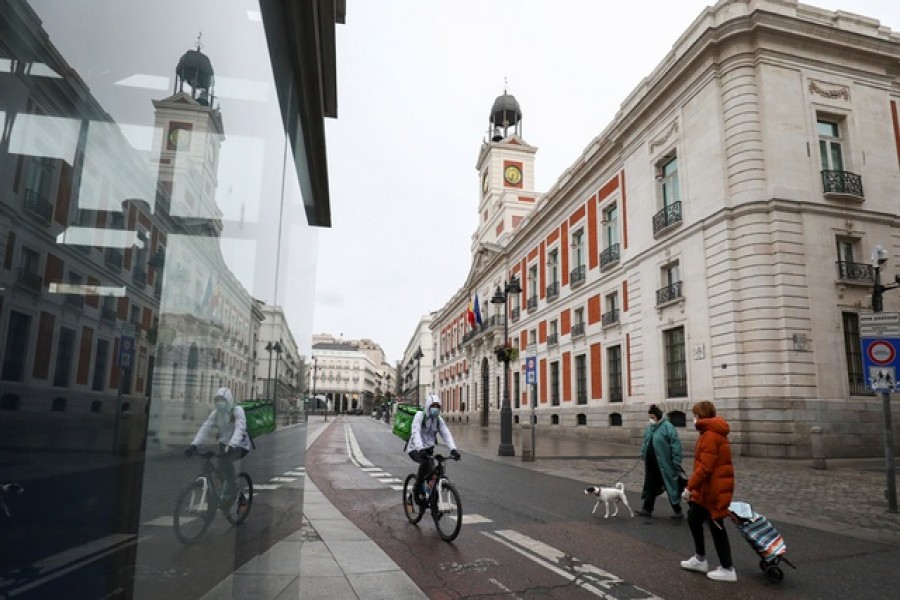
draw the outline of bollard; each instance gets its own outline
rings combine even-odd
[[[534,433],[534,429],[531,425],[526,423],[521,425],[522,431],[523,433],[521,437],[522,446],[521,451],[521,458],[522,462],[534,462],[534,456],[532,450],[533,447],[532,442],[532,437]]]
[[[825,456],[823,433],[822,427],[818,426],[813,426],[810,431],[811,435],[812,469],[825,469],[827,468]]]

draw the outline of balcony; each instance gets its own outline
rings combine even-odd
[[[66,294],[64,302],[64,306],[72,308],[79,310],[83,310],[84,298],[81,294]]]
[[[547,286],[546,291],[548,301],[552,301],[558,298],[559,294],[559,282],[553,282]]]
[[[538,304],[538,298],[536,294],[528,297],[527,300],[526,307],[529,312],[537,308]]]
[[[579,286],[585,281],[586,273],[585,265],[581,265],[571,270],[570,275],[570,286],[574,288]]]
[[[845,261],[836,261],[838,277],[841,281],[858,282],[870,284],[874,281],[874,269],[870,264],[849,262]]]
[[[619,323],[619,309],[613,309],[601,315],[601,323],[603,327],[606,327],[614,324]]]
[[[557,346],[559,342],[558,341],[558,333],[552,333],[548,335],[547,342],[548,346]]]
[[[659,211],[652,219],[653,231],[654,236],[671,228],[681,223],[682,219],[682,206],[680,201],[677,201]]]
[[[516,307],[512,309],[510,315],[512,322],[516,322],[519,320],[521,311],[520,307]]]
[[[583,322],[572,324],[571,333],[571,337],[579,337],[584,336],[585,332],[585,324]]]
[[[100,310],[100,317],[103,321],[114,324],[116,321],[116,312],[113,308],[106,306],[102,306]]]
[[[45,225],[49,225],[52,219],[53,205],[47,199],[30,189],[26,189],[23,204],[24,210],[41,223]]]
[[[610,402],[623,402],[623,392],[621,386],[612,386],[611,384],[609,392],[610,398]]]
[[[147,273],[146,269],[135,268],[132,273],[132,279],[135,284],[141,288],[147,285]]]
[[[620,259],[620,246],[618,242],[610,245],[600,253],[600,268],[602,269],[610,265],[617,263]]]
[[[42,277],[33,271],[21,267],[18,269],[17,284],[23,288],[35,293],[40,293],[42,288]]]
[[[105,263],[107,266],[117,270],[122,268],[123,260],[123,254],[120,249],[112,248],[107,248],[104,255],[105,259]]]
[[[841,199],[863,200],[864,198],[861,176],[853,173],[843,171],[823,170],[821,174],[823,182],[823,191],[826,198]]]
[[[656,304],[658,307],[672,302],[681,298],[682,298],[682,282],[678,281],[671,284],[656,291]]]

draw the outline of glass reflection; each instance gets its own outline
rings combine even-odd
[[[238,400],[260,396],[266,367],[264,347],[277,335],[285,351],[277,356],[282,372],[291,374],[273,390],[287,407],[297,394],[301,373],[297,339],[308,335],[310,315],[298,300],[313,290],[287,281],[285,272],[308,272],[316,242],[302,221],[303,209],[296,174],[285,172],[285,143],[258,7],[252,2],[0,1],[0,367],[0,484],[17,481],[25,491],[4,494],[0,513],[0,593],[66,598],[76,588],[80,597],[198,598],[248,557],[238,542],[239,531],[226,525],[210,533],[219,560],[212,566],[175,540],[170,530],[174,496],[196,473],[198,464],[180,455],[211,410],[214,390],[226,385]],[[261,512],[245,529],[258,546],[274,539],[300,517],[274,514],[266,524]],[[286,296],[294,303],[283,310],[297,329],[261,334],[266,305],[281,305]],[[266,438],[270,448],[289,443],[294,468],[301,463],[306,434]]]

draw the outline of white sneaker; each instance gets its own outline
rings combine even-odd
[[[707,573],[707,577],[712,580],[728,582],[737,582],[737,577],[734,568],[726,569],[721,566],[711,572]]]
[[[708,561],[705,559],[700,559],[695,555],[689,559],[680,562],[682,568],[689,570],[707,573],[709,569]]]

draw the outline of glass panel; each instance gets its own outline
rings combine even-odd
[[[830,155],[832,170],[839,171],[844,171],[841,143],[837,142],[831,142],[830,147],[831,151]]]
[[[317,235],[308,226],[294,156],[286,155],[285,130],[258,2],[99,0],[88,2],[4,2],[0,15],[0,242],[9,255],[8,269],[0,271],[2,342],[0,346],[0,396],[16,413],[0,420],[3,455],[1,480],[22,479],[28,498],[3,525],[2,542],[29,563],[58,565],[53,576],[33,579],[26,590],[3,590],[24,597],[83,597],[200,598],[247,560],[239,534],[258,540],[252,552],[260,554],[303,524],[297,506],[256,511],[240,529],[229,526],[220,514],[212,523],[202,560],[194,561],[172,532],[172,509],[177,494],[199,475],[201,462],[181,455],[213,410],[215,389],[228,386],[236,400],[252,399],[268,368],[265,345],[273,340],[289,346],[271,362],[277,376],[292,372],[311,342]],[[267,462],[292,453],[290,469],[302,465],[306,428],[294,426],[271,433],[239,465],[261,483],[270,477]],[[289,377],[273,389],[278,414],[298,390]],[[283,320],[263,319],[263,306],[280,305]],[[219,450],[215,435],[201,439],[203,449]],[[158,574],[187,572],[190,578],[167,577]]]
[[[817,134],[821,137],[839,138],[839,133],[838,124],[830,121],[818,120],[817,123]]]

